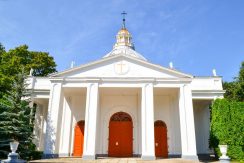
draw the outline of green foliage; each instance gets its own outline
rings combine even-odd
[[[223,86],[226,91],[226,94],[225,92],[224,97],[230,100],[235,101],[240,101],[244,102],[244,62],[242,62],[241,65],[238,77],[237,76],[233,82],[225,82],[224,81]]]
[[[4,47],[0,44],[0,98],[9,90],[11,89],[11,85],[15,79],[17,74],[21,71],[22,67],[24,67],[25,73],[25,74],[29,74],[29,72],[31,68],[35,71],[33,71],[33,76],[45,76],[51,73],[56,72],[56,68],[55,70],[56,65],[53,59],[48,53],[44,52],[40,52],[32,51],[28,50],[28,46],[26,45],[21,46],[17,47],[14,49],[10,49],[9,51],[5,51]]]
[[[51,73],[56,72],[56,65],[52,57],[46,52],[42,52],[30,51],[26,45],[20,46],[15,48],[8,51],[6,51],[4,47],[0,42],[0,158],[6,158],[10,150],[9,146],[9,142],[13,140],[18,140],[20,143],[18,150],[18,152],[22,158],[28,160],[41,158],[41,152],[35,151],[36,148],[32,141],[33,137],[33,125],[32,123],[34,119],[35,108],[30,108],[28,99],[25,98],[29,96],[27,91],[26,93],[24,80],[27,74],[29,74],[31,68],[34,70],[32,76],[46,76]],[[23,97],[26,100],[22,100]]]
[[[0,139],[1,143],[0,148],[1,151],[7,151],[3,153],[6,154],[9,149],[8,145],[10,141],[16,140],[20,142],[18,150],[20,157],[27,160],[31,159],[31,155],[35,150],[35,146],[32,141],[33,137],[33,129],[34,125],[33,124],[35,109],[29,106],[29,101],[27,98],[29,95],[25,88],[26,87],[25,80],[26,77],[23,70],[22,72],[16,75],[16,78],[11,86],[12,87],[11,91],[7,91],[4,97],[0,102]]]
[[[1,62],[1,58],[3,54],[4,52],[5,54],[5,49],[3,45],[0,43],[0,60]]]
[[[215,100],[211,107],[211,123],[210,142],[210,146],[214,148],[218,156],[221,156],[218,147],[219,144],[227,144],[228,146],[228,156],[235,160],[239,160],[244,161],[244,104],[243,102],[239,102],[229,101],[226,99],[219,99]]]

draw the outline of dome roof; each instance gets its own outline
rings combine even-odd
[[[125,35],[130,35],[129,31],[125,28],[123,28],[120,30],[119,31],[117,35],[122,35],[127,34]]]
[[[117,55],[121,55],[134,57],[142,60],[147,61],[146,58],[145,58],[140,54],[134,50],[126,46],[122,46],[118,48],[113,48],[113,50],[109,52],[109,53],[104,56],[105,57],[103,58]]]

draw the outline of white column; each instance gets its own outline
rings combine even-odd
[[[72,130],[71,124],[72,120],[72,114],[70,106],[71,101],[69,96],[64,98],[63,107],[63,113],[62,124],[60,128],[61,131],[60,136],[60,143],[59,152],[59,156],[63,157],[67,157],[70,156],[71,151],[70,147],[70,143]]]
[[[151,84],[145,84],[142,88],[141,110],[141,122],[142,148],[142,154],[141,158],[144,160],[154,160],[155,158],[154,136],[154,110],[153,91],[153,84],[149,83]]]
[[[184,85],[180,87],[179,98],[179,108],[180,120],[181,140],[182,154],[182,158],[186,159],[190,159],[197,160],[198,158],[196,150],[195,128],[194,125],[194,116],[193,112],[192,95],[191,90],[189,86],[190,85]]]
[[[99,96],[98,83],[92,83],[88,85],[87,90],[86,104],[85,119],[85,133],[83,151],[83,159],[88,160],[94,160],[96,157],[96,140],[97,122],[97,118],[98,106]]]
[[[34,95],[33,91],[35,86],[36,78],[31,76],[29,78],[28,76],[27,83],[28,87],[26,88],[31,89],[30,101],[29,106],[32,107],[33,107],[34,103],[33,93]]]
[[[63,116],[59,113],[62,112],[62,103],[63,99],[62,88],[62,83],[61,82],[57,83],[52,83],[51,86],[49,104],[48,109],[47,124],[45,141],[44,154],[45,157],[58,157],[59,136],[58,137],[59,130],[57,130],[61,116]]]

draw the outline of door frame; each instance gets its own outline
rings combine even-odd
[[[75,132],[76,127],[80,124],[83,125],[84,130],[83,137],[83,145],[82,149],[83,147],[81,155],[82,158],[84,147],[84,143],[85,129],[85,121],[83,120],[79,120],[81,121],[78,121],[73,129],[74,133],[73,138],[73,143],[72,156],[76,157],[80,157],[78,156],[74,156],[75,143],[75,139],[76,133],[75,134],[76,130]]]
[[[104,115],[101,122],[101,128],[100,133],[101,131],[101,136],[99,139],[102,144],[101,143],[102,148],[101,152],[107,155],[108,155],[109,134],[109,125],[110,119],[112,115],[118,112],[124,112],[128,113],[131,117],[133,122],[133,150],[134,154],[136,154],[140,153],[141,146],[140,137],[141,137],[140,135],[141,133],[139,132],[140,126],[140,122],[138,118],[137,114],[134,110],[134,108],[127,105],[117,105],[109,107],[108,108],[108,109]]]
[[[158,126],[162,126],[164,129],[165,127],[166,133],[165,132],[166,136],[165,134],[166,139],[166,149],[167,153],[166,158],[168,158],[168,139],[167,126],[165,122],[161,120],[156,120],[154,123],[154,135],[155,133],[155,127]],[[155,148],[155,155],[157,158],[156,153],[156,144],[154,144]],[[155,134],[154,137],[156,137]],[[158,156],[161,157],[163,156]]]
[[[111,156],[111,155],[110,150],[111,146],[110,148],[111,143],[110,145],[111,142],[110,141],[111,134],[110,136],[110,127],[112,122],[130,122],[131,128],[131,158],[133,155],[133,140],[134,142],[133,137],[133,120],[131,116],[129,116],[131,115],[127,113],[122,111],[120,111],[115,113],[110,117],[108,131],[109,131],[108,136],[109,137],[108,140],[108,156]],[[123,156],[113,156],[111,157],[125,157]]]

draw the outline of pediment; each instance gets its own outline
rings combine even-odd
[[[117,56],[109,57],[77,67],[61,72],[57,73],[51,75],[51,77],[68,77],[72,78],[83,77],[118,77],[123,78],[138,77],[167,78],[191,78],[192,76],[175,70],[167,68],[144,61],[136,58],[123,55],[119,55]]]

